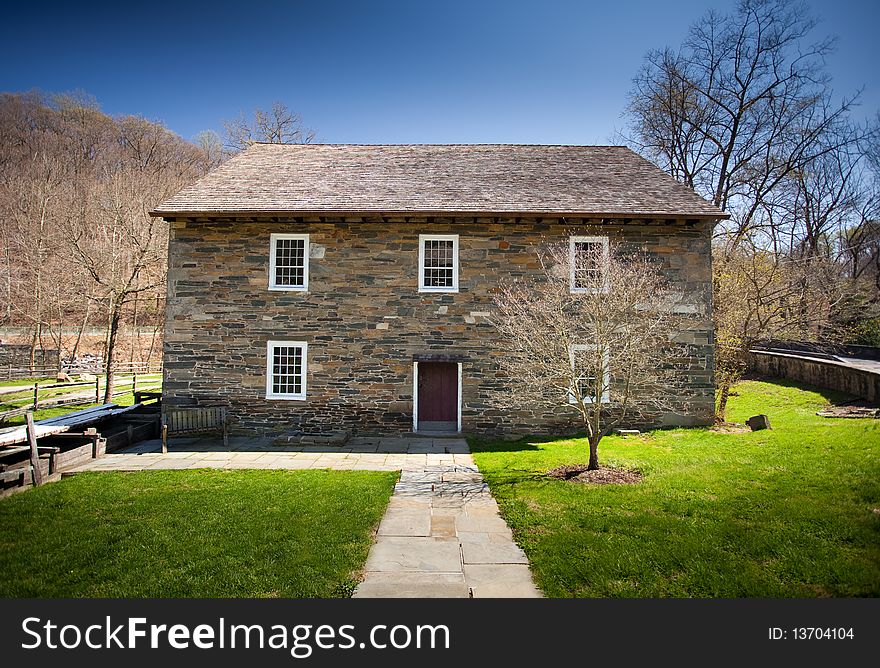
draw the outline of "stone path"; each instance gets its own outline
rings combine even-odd
[[[147,441],[117,453],[112,453],[73,469],[73,473],[84,471],[129,471],[207,468],[232,469],[314,469],[402,471],[378,531],[366,564],[363,581],[357,588],[353,597],[541,597],[533,583],[526,556],[513,541],[511,531],[499,514],[498,507],[475,464],[464,439],[394,438],[353,438],[344,446],[275,446],[262,439],[232,437],[228,449],[215,439],[172,439],[168,454],[162,454],[159,440]]]
[[[353,595],[357,598],[380,597],[472,597],[476,598],[493,597],[541,597],[533,583],[525,554],[513,541],[511,531],[499,514],[498,507],[471,456],[456,456],[457,461],[441,461],[422,466],[407,465],[402,471],[365,567],[364,579]]]

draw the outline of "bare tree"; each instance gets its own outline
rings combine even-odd
[[[104,351],[111,375],[107,398],[112,394],[112,375],[117,353],[118,330],[123,321],[141,321],[147,314],[151,325],[161,326],[161,312],[151,307],[135,314],[130,304],[138,295],[158,304],[164,294],[167,232],[162,223],[146,215],[152,207],[209,169],[211,158],[203,150],[180,139],[157,124],[135,117],[112,118],[101,112],[93,98],[80,92],[61,95],[0,93],[0,237],[4,246],[2,274],[5,307],[3,317],[8,324],[28,327],[33,359],[46,338],[64,352],[66,334],[72,334],[72,354],[79,352],[89,321],[103,319],[106,324]]]
[[[256,142],[275,143],[311,143],[315,136],[314,131],[304,126],[300,115],[290,110],[285,104],[275,101],[268,110],[256,108],[250,120],[243,112],[235,119],[223,122],[226,146],[231,152],[238,152]]]
[[[798,0],[739,0],[734,11],[726,15],[711,11],[693,25],[680,48],[651,51],[634,81],[627,110],[632,146],[731,215],[731,221],[717,225],[713,247],[718,417],[723,420],[730,388],[745,368],[748,348],[760,338],[839,339],[855,319],[871,317],[869,306],[880,300],[866,292],[867,280],[853,278],[869,269],[875,256],[871,220],[877,190],[867,168],[877,137],[877,124],[856,125],[849,119],[857,94],[835,102],[825,64],[834,40],[813,38],[817,22]]]
[[[876,294],[880,294],[880,216],[864,212],[859,223],[845,230],[841,239],[842,251],[848,265],[850,274],[856,281],[863,280],[873,285]]]
[[[116,353],[120,324],[126,307],[140,295],[152,295],[164,289],[167,231],[162,222],[149,216],[150,209],[201,173],[205,158],[197,148],[184,142],[157,124],[135,117],[118,119],[115,145],[108,152],[108,160],[99,164],[93,174],[77,182],[77,195],[62,226],[73,258],[91,279],[90,298],[104,305],[106,318],[105,363],[107,378],[104,401],[111,402],[114,390]]]
[[[494,297],[498,315],[492,319],[504,342],[501,370],[510,379],[509,390],[494,397],[496,404],[540,407],[567,414],[585,429],[589,446],[588,469],[598,469],[598,444],[613,428],[626,422],[643,423],[655,421],[658,413],[670,407],[670,391],[686,355],[674,338],[687,326],[687,316],[675,312],[680,296],[668,285],[656,263],[642,252],[625,255],[617,245],[587,244],[576,247],[575,261],[570,260],[569,246],[551,244],[537,251],[541,270],[539,278],[504,283]],[[682,403],[672,410],[683,410]]]
[[[841,252],[849,267],[850,274],[854,280],[867,282],[873,286],[876,300],[880,302],[880,112],[878,112],[863,145],[864,163],[858,188],[858,203],[856,215],[841,235]]]
[[[628,111],[632,129],[631,144],[731,215],[731,222],[722,230],[732,249],[747,235],[767,226],[767,206],[774,191],[789,177],[823,154],[842,146],[852,146],[859,139],[851,133],[832,133],[847,116],[855,97],[834,104],[824,62],[834,43],[830,38],[809,42],[816,23],[803,4],[792,0],[740,0],[733,14],[724,15],[711,11],[692,27],[680,50],[651,51],[633,84]]]
[[[735,252],[719,254],[713,266],[714,277],[715,375],[718,388],[717,419],[725,420],[727,402],[731,388],[741,377],[747,366],[749,348],[767,339],[836,342],[846,339],[847,325],[862,317],[876,317],[877,309],[869,306],[862,290],[853,284],[834,259],[824,255],[816,257],[781,257],[770,250],[740,245]]]
[[[35,367],[36,350],[43,348],[44,333],[48,332],[56,342],[60,339],[61,315],[75,298],[67,281],[58,281],[60,240],[57,229],[58,215],[64,205],[69,182],[75,171],[66,155],[74,150],[73,135],[65,118],[47,105],[43,97],[35,93],[23,95],[3,94],[0,101],[0,216],[3,222],[3,234],[6,245],[7,273],[6,279],[7,317],[27,324],[31,329],[31,369]],[[59,329],[53,331],[53,320]]]
[[[194,142],[203,151],[205,160],[204,169],[205,172],[209,171],[220,165],[220,164],[231,155],[223,146],[223,142],[218,134],[212,130],[206,130],[201,132],[195,137]]]

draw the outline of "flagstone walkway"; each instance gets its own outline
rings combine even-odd
[[[475,464],[464,439],[396,438],[354,438],[343,446],[275,446],[262,439],[232,437],[228,449],[215,439],[178,438],[169,442],[169,453],[162,454],[159,440],[151,440],[92,461],[70,471],[129,471],[210,468],[231,469],[313,469],[402,471],[364,568],[364,579],[354,592],[354,598],[453,597],[541,597],[532,580],[525,555],[515,542]]]

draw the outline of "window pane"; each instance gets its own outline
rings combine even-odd
[[[454,242],[450,240],[428,239],[424,241],[424,286],[429,287],[454,287]]]
[[[301,394],[303,382],[303,349],[299,346],[276,346],[273,350],[272,390],[274,394]]]
[[[608,390],[605,386],[608,372],[606,358],[598,359],[596,349],[592,347],[585,348],[576,346],[571,352],[571,360],[576,377],[574,389],[585,402],[590,403],[594,401],[597,393],[603,396],[607,395]]]
[[[577,385],[579,393],[582,398],[592,399],[595,395],[597,388],[596,378],[592,376],[585,376],[578,377]]]
[[[603,251],[603,244],[599,242],[579,241],[574,243],[574,277],[574,287],[583,288],[598,287],[600,276],[600,264]]]
[[[305,239],[275,239],[275,284],[279,286],[289,286],[298,287],[304,285],[305,254]]]

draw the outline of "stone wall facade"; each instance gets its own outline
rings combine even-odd
[[[689,366],[672,392],[681,393],[682,411],[662,416],[665,424],[702,424],[711,421],[714,402],[710,240],[711,223],[699,221],[596,221],[575,219],[419,218],[355,218],[248,219],[170,219],[168,301],[164,350],[164,401],[169,405],[227,405],[233,430],[252,433],[297,432],[306,434],[345,430],[355,433],[409,432],[413,427],[414,359],[431,354],[461,362],[461,430],[470,433],[548,433],[569,431],[578,424],[575,412],[563,405],[554,413],[531,409],[499,410],[488,401],[501,382],[495,372],[499,353],[497,334],[490,322],[493,289],[501,279],[539,275],[534,248],[548,241],[565,241],[571,234],[603,234],[659,257],[668,279],[682,291],[699,324],[680,335],[689,348]],[[271,340],[308,341],[307,397],[303,402],[266,399],[266,343]],[[459,293],[418,293],[418,234],[459,234]],[[308,292],[268,291],[270,233],[309,233],[311,248]]]
[[[0,344],[0,376],[12,378],[22,377],[24,371],[31,369],[31,346],[26,344]],[[45,349],[37,348],[35,351],[34,366],[37,370],[55,369],[59,367],[59,349]]]

